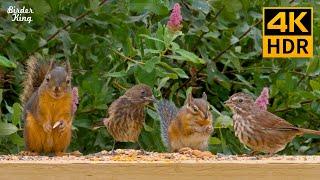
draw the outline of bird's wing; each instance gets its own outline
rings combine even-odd
[[[288,122],[281,118],[267,111],[261,110],[262,111],[258,111],[254,114],[254,118],[257,122],[257,124],[258,124],[265,129],[270,130],[277,130],[286,131],[297,130],[299,129]]]

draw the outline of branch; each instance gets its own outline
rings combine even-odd
[[[300,102],[301,105],[304,105],[312,103],[314,101],[319,101],[320,99],[316,100],[308,100]],[[289,110],[293,108],[288,108],[290,107],[286,108],[274,111],[275,112],[284,112]]]
[[[209,23],[207,27],[210,27],[217,18],[219,16],[223,10],[225,6],[222,6],[221,10],[220,8],[219,10],[215,15],[210,23]],[[201,33],[196,43],[193,44],[199,44],[201,40],[205,34],[205,32],[201,31]],[[197,46],[193,46],[192,52],[193,51],[197,48]]]
[[[214,58],[213,59],[212,61],[214,62],[218,60],[216,59],[220,59],[219,58],[236,44],[237,44],[251,31],[254,26],[255,28],[255,26],[260,24],[262,21],[262,19],[260,20],[249,28],[248,30],[241,35],[238,39],[239,39],[238,41],[234,43],[229,45],[227,48],[222,51]]]
[[[215,62],[227,51],[233,47],[233,46],[241,41],[252,29],[254,27],[260,24],[261,22],[262,24],[262,19],[260,20],[249,28],[248,30],[241,35],[238,39],[239,39],[236,43],[230,44],[227,48],[222,51],[215,57],[214,57],[212,61]],[[179,87],[177,90],[177,91],[179,90],[188,84],[193,78],[193,77],[187,80],[181,85]],[[197,76],[207,65],[207,63],[205,63],[195,74],[194,76],[197,77]],[[290,0],[289,3],[290,4],[294,2],[294,0]]]
[[[41,49],[47,46],[49,42],[50,41],[56,37],[61,31],[65,30],[73,24],[73,23],[78,21],[82,19],[88,15],[88,14],[92,13],[95,9],[91,9],[86,12],[82,14],[75,18],[75,21],[71,22],[68,23],[61,28],[57,30],[54,34],[50,35],[47,39],[47,42],[43,45],[39,47],[35,50],[26,56],[28,57]],[[101,7],[101,6],[107,2],[107,0],[102,0],[99,4],[97,8]]]
[[[211,21],[207,26],[208,27],[210,27],[215,21],[221,13],[223,10],[225,6],[221,6],[223,7],[217,11],[219,12],[216,13]],[[202,41],[201,40],[206,33],[203,31],[201,31],[201,33],[198,39],[196,40],[198,41],[193,44],[198,44]],[[193,49],[192,47],[191,51],[195,51],[198,46],[193,46]],[[186,63],[187,62],[183,62],[182,67],[185,67]],[[166,93],[166,96],[169,92],[168,90]]]
[[[235,45],[239,43],[252,29],[254,27],[258,25],[262,22],[262,19],[260,20],[248,28],[248,30],[243,33],[238,39],[239,39],[238,41],[232,44],[231,44],[226,48],[222,51],[216,56],[212,59],[212,62],[215,62],[225,53]],[[193,77],[197,77],[200,72],[206,67],[208,63],[206,63],[202,65],[197,71]],[[177,91],[179,90],[188,84],[193,78],[190,78],[187,80],[181,85],[179,87],[177,90]]]
[[[128,60],[137,64],[146,64],[144,62],[140,62],[133,59],[122,54],[118,51],[111,48],[107,48],[109,49],[118,55],[125,59],[125,61]]]

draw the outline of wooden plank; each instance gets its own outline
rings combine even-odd
[[[135,180],[152,179],[168,179],[177,180],[182,178],[187,180],[208,179],[235,179],[239,180],[246,179],[273,179],[320,179],[320,163],[268,163],[262,161],[252,162],[208,162],[191,162],[175,163],[155,162],[151,163],[145,162],[140,163],[136,162],[129,163],[127,162],[77,162],[67,161],[55,162],[57,161],[50,162],[46,161],[42,162],[1,161],[0,164],[0,179],[44,179],[42,178],[51,179],[131,179]]]

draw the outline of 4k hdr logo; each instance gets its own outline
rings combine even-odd
[[[299,57],[313,57],[313,19],[312,15],[313,13],[313,9],[309,7],[265,7],[263,10],[263,58],[276,58]]]

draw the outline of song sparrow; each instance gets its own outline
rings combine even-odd
[[[126,91],[124,95],[120,97],[111,104],[108,110],[109,117],[104,119],[104,123],[108,131],[115,141],[122,142],[137,142],[145,119],[144,107],[148,104],[154,101],[154,97],[151,90],[149,86],[143,84],[139,84],[134,86]]]
[[[254,100],[250,95],[243,93],[236,93],[229,98],[225,103],[229,107],[230,107],[233,113],[233,119],[234,125],[235,135],[239,138],[240,142],[244,144],[253,150],[253,152],[262,152],[272,154],[276,153],[284,149],[287,143],[293,140],[294,137],[298,135],[311,134],[320,135],[320,131],[313,130],[300,128],[294,126],[283,119],[271,113],[266,110],[261,109],[255,105]]]

